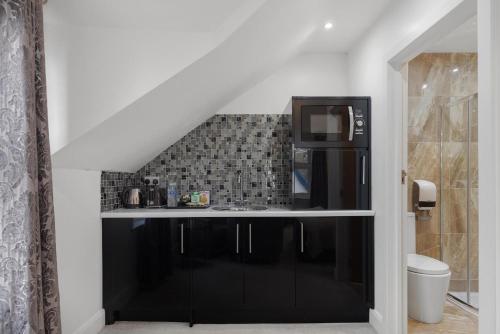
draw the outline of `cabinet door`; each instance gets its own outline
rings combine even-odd
[[[190,268],[188,255],[189,231],[189,219],[130,219],[122,220],[108,219],[103,222],[106,231],[103,235],[104,251],[104,294],[107,301],[116,300],[106,308],[106,313],[113,316],[108,320],[178,321],[190,321]],[[108,291],[113,291],[111,297]]]
[[[192,254],[193,303],[196,320],[201,321],[203,315],[218,310],[229,310],[243,307],[243,271],[240,256],[242,249],[239,236],[242,231],[242,225],[233,218],[198,218],[193,220],[192,231],[191,256]]]
[[[372,254],[369,234],[371,233],[370,224],[364,217],[339,217],[335,218],[299,218],[296,226],[299,237],[297,250],[298,254],[296,266],[296,308],[307,310],[310,318],[305,320],[314,321],[367,321],[370,302],[370,294],[373,281],[370,264]]]
[[[244,254],[245,288],[245,308],[250,309],[278,309],[294,308],[294,255],[295,246],[294,237],[294,221],[286,218],[249,218],[245,227],[245,250]]]

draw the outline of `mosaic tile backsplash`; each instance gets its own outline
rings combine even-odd
[[[124,191],[130,187],[139,186],[141,183],[136,173],[132,173],[114,172],[103,171],[101,175],[101,211],[109,211],[114,209],[123,207],[122,198],[123,191]]]
[[[279,206],[289,205],[291,201],[291,152],[292,148],[291,127],[291,115],[216,115],[197,127],[176,143],[160,154],[136,173],[125,173],[103,172],[102,176],[101,203],[102,212],[123,206],[120,201],[121,193],[128,186],[139,185],[142,177],[149,176],[159,176],[162,187],[166,187],[167,182],[176,182],[179,193],[207,190],[211,191],[211,204],[228,204],[240,199],[240,188],[238,182],[238,171],[242,172],[244,198],[252,203]]]

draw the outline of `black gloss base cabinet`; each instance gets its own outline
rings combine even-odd
[[[103,300],[107,325],[116,321],[176,321],[197,323],[367,322],[369,309],[374,306],[373,251],[373,217],[327,217],[321,218],[199,218],[103,219]]]

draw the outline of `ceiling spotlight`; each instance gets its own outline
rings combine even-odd
[[[422,86],[422,90],[426,90],[424,89],[428,88],[428,84],[424,83]]]
[[[451,71],[454,73],[455,73],[459,72],[459,68],[457,68],[459,67],[455,68]]]
[[[325,30],[329,30],[333,28],[333,23],[331,22],[326,22],[324,26]]]

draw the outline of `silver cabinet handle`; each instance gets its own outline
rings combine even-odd
[[[252,224],[249,224],[249,254],[252,254]]]
[[[367,156],[363,155],[362,160],[362,184],[365,185],[366,181],[366,157]]]
[[[181,223],[181,254],[184,254],[184,225],[185,224]]]
[[[301,248],[301,253],[304,253],[304,226],[302,222],[300,222],[301,234],[300,246]]]
[[[353,140],[354,128],[354,114],[352,106],[348,106],[349,114],[349,141],[351,141]]]
[[[236,224],[236,254],[239,254],[239,224]]]

